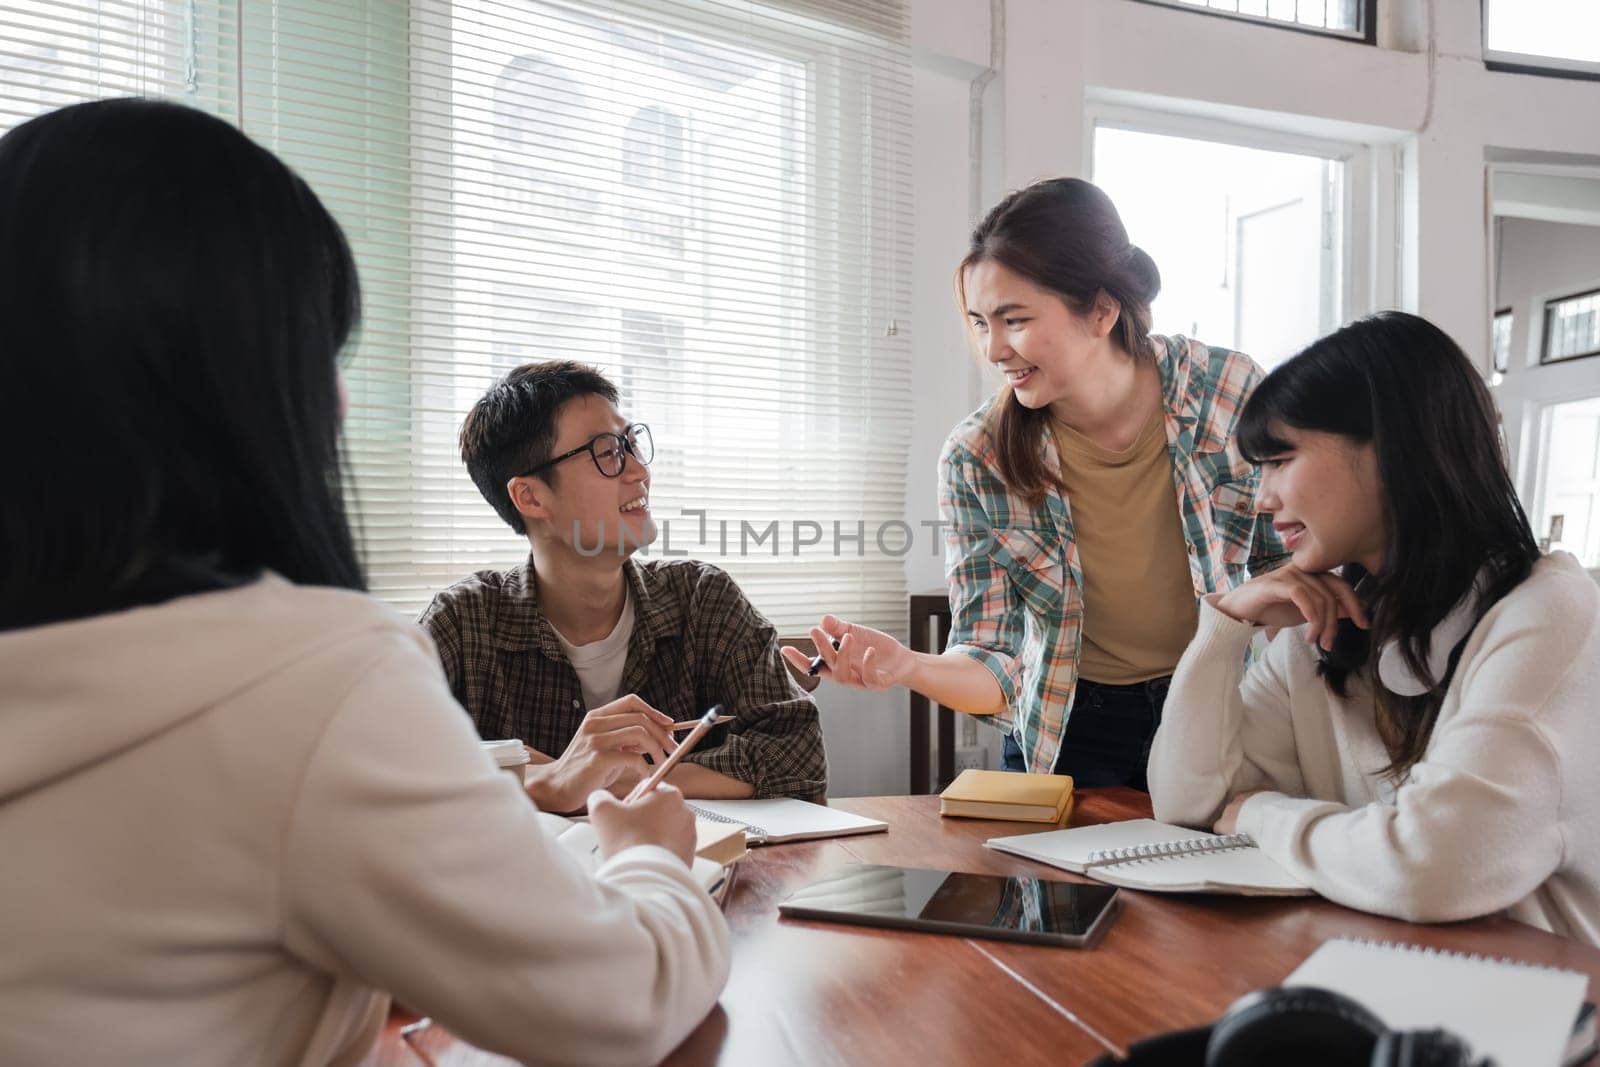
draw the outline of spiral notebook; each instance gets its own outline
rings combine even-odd
[[[1472,1046],[1474,1061],[1489,1056],[1498,1067],[1554,1067],[1574,1060],[1569,1046],[1589,982],[1584,974],[1501,959],[1459,954],[1398,943],[1335,939],[1325,942],[1282,983],[1289,986],[1314,986],[1345,994],[1368,1008],[1393,1030],[1443,1028],[1463,1038]]]
[[[1313,895],[1311,889],[1261,851],[1246,834],[1218,835],[1146,819],[1140,819],[1061,830],[988,839],[985,846],[1123,887],[1160,892],[1187,892],[1271,896]]]

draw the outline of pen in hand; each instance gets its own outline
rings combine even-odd
[[[812,658],[809,663],[807,672],[808,676],[817,676],[826,664],[822,655],[818,654]],[[830,637],[830,641],[835,651],[839,650],[840,644],[839,639]]]
[[[629,803],[655,789],[678,762],[691,751],[717,720],[723,706],[719,704],[709,709],[695,724],[689,733],[647,779],[640,782],[627,796],[623,802]]]

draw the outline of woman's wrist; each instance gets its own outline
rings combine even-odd
[[[1227,591],[1209,594],[1201,598],[1219,613],[1235,621],[1244,623],[1252,626],[1257,625],[1256,621],[1240,612],[1238,605],[1238,600],[1234,595],[1238,590]]]

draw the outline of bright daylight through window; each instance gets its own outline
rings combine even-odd
[[[1094,178],[1116,202],[1132,241],[1152,255],[1162,275],[1162,288],[1152,310],[1156,332],[1189,335],[1213,345],[1237,348],[1269,369],[1341,321],[1343,282],[1343,166],[1338,161],[1100,125],[1094,139]],[[1149,180],[1157,173],[1169,174],[1171,184]]]
[[[1600,74],[1600,4],[1592,0],[1483,0],[1485,48],[1485,59],[1515,65],[1544,67]]]

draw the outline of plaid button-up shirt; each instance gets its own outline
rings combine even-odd
[[[712,565],[690,560],[627,561],[623,567],[635,599],[635,616],[619,692],[637,694],[650,705],[678,720],[692,719],[719,702],[737,721],[712,729],[686,759],[753,785],[755,797],[822,797],[826,788],[826,764],[817,708],[794,681],[780,655],[776,630],[747,600],[730,576]],[[434,639],[452,690],[485,739],[516,738],[553,757],[565,751],[585,713],[580,682],[540,605],[531,563],[502,572],[482,571],[437,594],[420,621]]]
[[[1002,688],[1007,708],[990,721],[1003,730],[1017,732],[1029,769],[1047,771],[1053,769],[1073,703],[1082,644],[1083,576],[1067,498],[1052,489],[1036,507],[1006,489],[997,471],[995,444],[985,420],[993,399],[956,427],[944,446],[939,465],[940,509],[945,528],[945,558],[952,613],[949,650],[971,657],[990,670]],[[1166,437],[1195,596],[1230,589],[1250,576],[1276,567],[1288,558],[1275,531],[1255,506],[1259,472],[1241,457],[1232,435],[1243,403],[1263,374],[1248,356],[1181,337],[1158,338]],[[1039,443],[1052,467],[1060,463],[1053,437],[1046,429]]]

